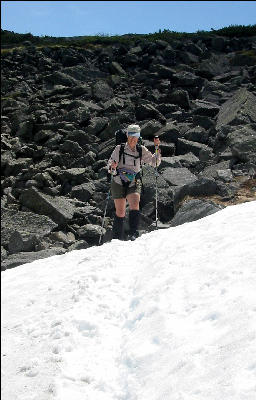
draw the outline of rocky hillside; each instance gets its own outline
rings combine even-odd
[[[98,244],[109,185],[106,178],[106,163],[115,145],[114,131],[131,123],[139,123],[145,145],[153,151],[152,137],[157,134],[161,137],[163,159],[159,169],[158,184],[159,191],[158,212],[160,228],[174,226],[203,217],[227,205],[256,199],[256,37],[227,38],[219,36],[198,34],[192,38],[165,40],[134,39],[127,43],[114,43],[110,45],[72,46],[41,46],[26,42],[21,47],[2,50],[2,119],[2,167],[1,172],[2,245],[1,249],[2,269],[10,268],[40,258]],[[155,206],[155,173],[153,167],[145,166],[143,170],[144,193],[141,202],[142,212],[141,231],[154,230]],[[109,240],[114,209],[112,199],[108,206],[104,229],[104,241]]]

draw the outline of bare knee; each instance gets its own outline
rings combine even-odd
[[[115,201],[115,205],[116,213],[117,217],[121,217],[119,218],[125,217],[125,210],[126,200],[124,199],[116,199]]]
[[[135,193],[128,195],[127,198],[129,205],[130,210],[139,210],[140,196],[139,194]]]

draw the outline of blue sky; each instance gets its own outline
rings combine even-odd
[[[132,33],[151,33],[156,32],[160,29],[167,29],[179,32],[195,32],[199,30],[209,31],[231,25],[252,25],[256,23],[256,1],[1,1],[1,28],[19,33],[31,33],[38,36],[77,36],[103,34],[110,35]]]

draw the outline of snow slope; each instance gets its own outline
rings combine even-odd
[[[122,242],[115,240],[100,247],[79,250],[30,263],[2,273],[2,395],[4,400],[229,400],[255,400],[256,396],[256,201],[225,208],[214,214],[194,222],[147,234],[133,242]]]

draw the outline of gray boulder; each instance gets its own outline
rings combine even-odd
[[[186,168],[170,168],[170,167],[164,169],[161,174],[162,176],[170,185],[175,186],[182,186],[193,182],[197,180],[197,177],[193,174]]]
[[[194,197],[199,196],[210,196],[218,193],[219,189],[217,184],[215,180],[213,178],[199,177],[198,179],[191,183],[182,186],[174,187],[172,188],[173,196],[173,200],[174,212],[176,213],[178,209],[180,203],[186,196],[190,196]]]
[[[1,266],[1,270],[3,271],[7,269],[13,268],[17,266],[25,264],[30,263],[37,260],[46,258],[58,255],[64,254],[67,250],[63,248],[59,247],[55,247],[51,248],[34,252],[19,252],[18,254],[14,254],[9,256],[5,259],[3,261]]]
[[[185,90],[179,89],[175,89],[175,90],[168,94],[167,99],[170,103],[173,103],[178,105],[182,107],[183,109],[188,110],[190,109],[190,101],[188,92]]]
[[[209,139],[209,136],[205,129],[202,127],[198,126],[193,128],[192,128],[185,132],[187,133],[184,134],[184,138],[187,140],[200,143],[207,144]]]
[[[245,126],[235,130],[227,135],[227,142],[231,149],[233,155],[243,162],[252,162],[256,164],[256,124],[253,126]],[[255,113],[256,111],[256,104],[255,106]],[[256,96],[255,99],[256,102]],[[256,120],[256,114],[255,117]]]
[[[84,182],[89,180],[88,179],[86,176],[87,169],[85,168],[71,168],[59,172],[58,177],[60,179],[61,183],[68,181],[72,184],[70,185],[76,185],[84,183]]]
[[[103,236],[106,232],[105,228],[103,228],[100,226],[92,224],[86,224],[77,230],[77,235],[78,233],[79,238],[84,239],[90,244],[96,244],[99,239],[100,235],[103,234]]]
[[[92,94],[95,100],[98,101],[104,101],[108,100],[113,97],[113,90],[108,84],[108,83],[102,80],[100,80],[98,81],[92,85]]]
[[[214,117],[217,115],[221,107],[208,101],[202,100],[194,100],[192,104],[193,104],[193,113],[197,115],[205,116],[213,118]]]
[[[108,123],[108,119],[104,117],[95,117],[90,120],[90,124],[86,127],[86,133],[87,131],[88,135],[92,135],[92,134],[96,136],[102,132],[106,127]]]
[[[19,200],[22,205],[38,214],[40,214],[48,216],[55,222],[60,226],[65,226],[68,222],[72,220],[74,213],[74,205],[66,198],[62,196],[54,197],[43,193],[34,187],[30,187],[29,189],[23,191],[23,192],[20,196]]]
[[[122,75],[126,75],[126,72],[125,71],[118,62],[114,61],[112,61],[109,66],[109,69],[112,74]]]
[[[38,243],[38,240],[36,235],[32,233],[24,231],[20,231],[20,232],[15,230],[10,237],[8,245],[8,248],[9,254],[14,254],[20,252],[24,252],[35,251],[35,248]]]
[[[231,162],[229,160],[227,161],[222,161],[219,163],[208,166],[202,171],[199,174],[199,176],[204,176],[204,177],[217,179],[218,175],[218,171],[225,171],[229,170],[230,171]]]
[[[165,117],[153,106],[155,105],[148,103],[150,104],[140,104],[136,107],[135,114],[137,120],[140,121],[148,119],[163,120],[165,120]]]
[[[141,134],[143,138],[153,138],[156,134],[162,127],[161,123],[159,121],[155,120],[150,120],[141,126]]]
[[[173,227],[186,223],[198,220],[202,218],[215,213],[219,211],[225,207],[216,204],[210,201],[205,201],[197,199],[193,199],[186,202],[181,206],[175,215],[170,224],[171,227]]]
[[[57,227],[57,224],[51,219],[45,215],[41,215],[35,214],[31,212],[25,211],[18,211],[2,208],[1,210],[2,214],[1,219],[1,240],[3,245],[7,246],[9,242],[12,235],[16,232],[25,232],[32,237],[36,237],[40,241],[44,236],[48,235],[51,231]]]
[[[212,150],[206,145],[198,142],[190,141],[185,139],[179,138],[177,141],[177,154],[180,155],[181,155],[192,152],[192,153],[198,157],[200,153],[201,150]]]
[[[71,87],[69,86],[74,86],[78,84],[78,81],[74,78],[65,73],[64,73],[60,71],[55,71],[55,72],[46,76],[45,79],[48,82],[54,85],[61,85]]]
[[[217,130],[226,125],[234,125],[245,124],[256,123],[256,96],[245,88],[241,88],[227,101],[222,105],[218,114],[216,128]]]
[[[75,198],[84,202],[86,202],[92,197],[95,190],[95,186],[94,186],[93,182],[87,182],[89,183],[85,183],[78,186],[73,187],[71,191],[71,196]]]

